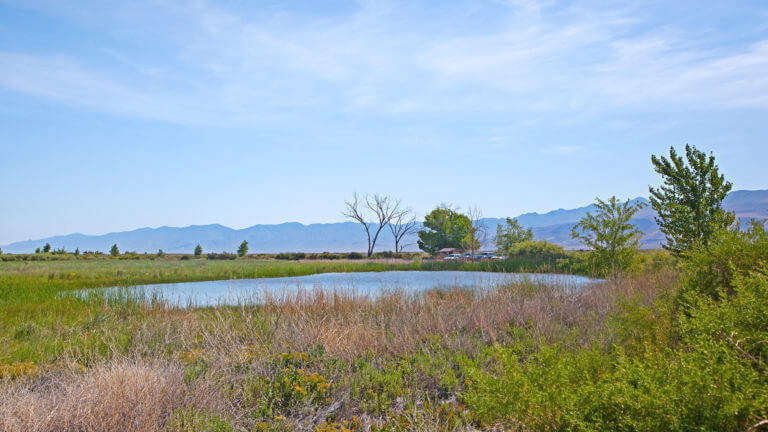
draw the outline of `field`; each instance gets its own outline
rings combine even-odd
[[[86,300],[58,296],[64,290],[145,283],[301,275],[333,271],[375,271],[411,269],[520,269],[522,264],[442,263],[399,260],[270,261],[262,260],[94,259],[0,262],[0,430],[79,431],[86,430],[167,431],[366,430],[744,430],[768,416],[763,338],[765,307],[759,303],[743,314],[743,306],[767,287],[765,274],[734,282],[733,302],[714,305],[703,301],[681,316],[679,299],[694,271],[661,254],[654,254],[638,264],[636,271],[576,295],[566,294],[563,287],[522,283],[479,292],[460,290],[435,291],[419,296],[399,291],[373,300],[313,293],[284,303],[259,306],[179,309],[141,303],[128,298],[106,302],[101,298]],[[747,324],[718,316],[738,307]],[[707,339],[714,329],[726,336]],[[535,270],[559,270],[539,263]]]

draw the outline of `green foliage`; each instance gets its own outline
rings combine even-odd
[[[511,250],[521,243],[534,240],[534,236],[531,228],[525,228],[519,224],[518,220],[507,217],[505,226],[498,225],[494,242],[499,254],[509,255]]]
[[[715,298],[720,298],[730,291],[733,278],[738,275],[744,275],[752,271],[756,271],[768,263],[768,232],[761,222],[753,221],[745,232],[736,228],[721,230],[713,234],[708,246],[700,244],[689,250],[684,261],[685,277],[682,283],[683,291],[692,291],[702,293]]]
[[[201,257],[203,251],[201,245],[198,244],[194,249],[194,256],[197,258]]]
[[[639,241],[643,234],[630,220],[645,204],[639,202],[634,204],[629,200],[622,203],[614,196],[607,201],[596,198],[596,214],[588,213],[573,227],[571,235],[592,250],[592,258],[598,265],[607,269],[614,278],[618,277],[618,273],[627,269],[631,264],[637,252],[639,245]]]
[[[568,256],[564,249],[560,246],[545,240],[526,240],[516,244],[507,250],[507,258],[524,257],[539,257],[547,259],[552,259],[565,258]]]
[[[248,253],[248,242],[244,240],[240,245],[237,251],[238,256],[243,257]]]
[[[79,258],[80,254],[79,248],[76,248],[74,252],[74,256]]]
[[[734,215],[722,209],[722,202],[733,186],[719,172],[713,155],[708,155],[692,146],[686,145],[685,159],[677,154],[674,147],[670,148],[670,158],[652,156],[653,169],[662,176],[663,184],[657,189],[650,187],[650,202],[659,215],[655,218],[667,241],[664,247],[672,251],[677,255],[683,255],[689,249],[698,244],[707,245],[709,240],[716,231],[727,228],[734,222]]]
[[[235,260],[237,257],[237,255],[231,253],[223,252],[221,253],[209,253],[206,255],[206,259],[209,260]]]
[[[110,255],[113,257],[117,257],[120,253],[120,252],[117,245],[115,244],[114,243],[110,250]]]
[[[765,230],[759,223],[754,223],[748,232],[722,231],[714,235],[708,249],[701,244],[688,253],[683,264],[684,273],[683,309],[670,291],[651,302],[641,295],[620,298],[619,307],[608,324],[607,334],[611,335],[611,344],[606,346],[601,339],[595,341],[590,349],[553,345],[536,350],[526,346],[496,346],[474,359],[464,362],[463,371],[472,383],[462,396],[480,424],[499,424],[528,430],[639,431],[747,430],[768,416],[768,301],[768,253]]]
[[[234,427],[223,416],[216,413],[201,410],[191,409],[183,409],[175,411],[169,420],[167,428],[169,432],[234,432]]]
[[[252,411],[255,416],[261,418],[272,418],[288,415],[306,408],[310,404],[324,402],[330,388],[330,384],[324,376],[310,370],[322,365],[324,353],[320,349],[312,352],[288,352],[275,355],[268,367],[271,371],[266,375],[256,375],[248,376],[242,383],[243,388],[237,390],[243,394],[243,404]]]
[[[43,248],[42,251],[44,253],[49,253],[51,250],[51,245],[48,243],[46,243]]]
[[[275,255],[275,259],[280,260],[296,260],[296,261],[307,258],[305,253],[277,253],[279,254]]]
[[[471,230],[472,224],[468,217],[446,206],[442,206],[435,209],[430,213],[425,216],[424,228],[417,233],[419,238],[418,243],[419,248],[424,251],[434,255],[441,249],[446,248],[461,248]]]
[[[162,249],[159,249],[157,253],[157,257],[160,258],[165,257],[166,255],[163,251]]]

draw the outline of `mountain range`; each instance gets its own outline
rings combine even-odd
[[[218,224],[177,227],[142,228],[137,230],[96,235],[72,234],[41,239],[16,242],[0,247],[6,253],[29,253],[49,242],[53,249],[108,251],[113,244],[117,244],[121,251],[154,252],[160,249],[168,253],[191,253],[196,245],[200,244],[205,252],[235,251],[242,240],[248,240],[250,252],[273,253],[293,251],[314,252],[334,252],[365,251],[367,246],[365,234],[360,224],[351,222],[303,224],[295,222],[278,224],[263,224],[241,229],[234,229]],[[588,212],[595,210],[594,203],[580,208],[555,210],[545,213],[526,213],[516,217],[521,225],[532,228],[536,239],[543,239],[560,245],[568,249],[579,249],[580,243],[570,237],[571,227]],[[768,218],[768,190],[732,191],[724,201],[723,206],[742,220]],[[655,212],[647,205],[634,216],[633,221],[645,234],[642,241],[643,248],[659,248],[665,239],[654,220]],[[492,248],[492,237],[498,224],[504,224],[504,218],[486,218],[481,221],[488,228],[489,238],[485,247]],[[386,227],[381,234],[375,250],[393,250],[392,236]],[[416,235],[406,238],[407,250],[416,250]],[[647,199],[641,197],[633,200],[648,203]]]

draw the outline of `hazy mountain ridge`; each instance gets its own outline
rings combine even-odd
[[[196,245],[200,244],[206,252],[235,251],[241,241],[248,240],[251,252],[273,253],[291,251],[320,252],[365,251],[367,246],[365,235],[361,226],[355,222],[321,223],[305,225],[297,222],[288,222],[280,224],[262,224],[240,229],[234,229],[217,224],[176,227],[141,228],[136,230],[98,235],[73,234],[12,243],[1,248],[5,253],[29,253],[49,242],[54,250],[63,247],[70,251],[78,247],[81,251],[92,250],[107,252],[112,244],[117,244],[121,251],[154,252],[161,249],[169,253],[191,253]],[[545,213],[526,213],[517,217],[521,224],[532,228],[536,238],[550,241],[571,249],[578,249],[581,245],[570,237],[571,227],[588,212],[595,210],[594,203],[587,206],[571,209],[560,209]],[[750,191],[741,190],[730,193],[724,202],[724,208],[736,212],[737,217],[744,219],[758,218],[763,219],[768,218],[768,190]],[[650,248],[659,247],[664,239],[653,219],[655,212],[648,206],[638,212],[633,221],[646,234],[642,242],[643,247]],[[377,246],[378,251],[393,249],[392,236],[386,227],[381,233]],[[492,238],[497,225],[504,223],[505,218],[486,218],[482,220],[488,228],[489,240],[486,247],[491,248]],[[415,250],[416,235],[405,240],[411,244],[408,250]],[[635,198],[640,201],[647,202],[646,198]]]

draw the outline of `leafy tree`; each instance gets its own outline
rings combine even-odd
[[[650,187],[650,199],[653,209],[659,214],[655,219],[661,230],[665,234],[667,242],[663,247],[678,255],[684,255],[686,251],[698,243],[706,246],[715,231],[726,228],[734,222],[734,215],[722,209],[722,202],[732,188],[732,184],[721,175],[712,153],[708,156],[694,146],[686,145],[685,159],[677,154],[674,147],[670,148],[670,158],[652,156],[653,169],[662,176],[663,184],[657,189]]]
[[[468,217],[445,205],[441,205],[425,216],[425,220],[423,224],[424,228],[418,232],[418,245],[420,249],[431,254],[436,254],[440,249],[447,248],[461,248],[471,230],[472,223]]]
[[[46,243],[43,248],[43,253],[49,253],[51,250],[51,245],[48,243]]]
[[[515,219],[507,217],[505,226],[499,225],[497,227],[496,236],[494,241],[499,254],[509,255],[519,243],[531,241],[535,238],[531,228],[525,228]]]
[[[117,245],[115,244],[114,243],[110,250],[110,255],[114,257],[117,257],[120,253]]]
[[[74,252],[74,256],[77,257],[81,254],[80,253],[79,248],[76,248]]]
[[[39,247],[35,249],[35,254],[37,254],[41,253],[41,249]]]
[[[0,247],[0,255],[2,255],[2,250]]]
[[[609,269],[615,279],[620,271],[626,269],[635,255],[639,246],[639,241],[643,234],[630,220],[636,212],[646,205],[641,202],[633,203],[628,200],[622,203],[614,196],[607,201],[596,198],[597,213],[593,215],[590,211],[573,227],[571,235],[593,250],[592,254],[598,264]]]
[[[197,244],[194,250],[194,256],[197,258],[201,257],[202,253],[202,249],[201,245]]]
[[[248,242],[244,240],[240,245],[237,252],[238,256],[243,257],[248,253]]]
[[[159,249],[157,253],[157,257],[161,257],[160,258],[165,256],[165,254],[162,249]]]

